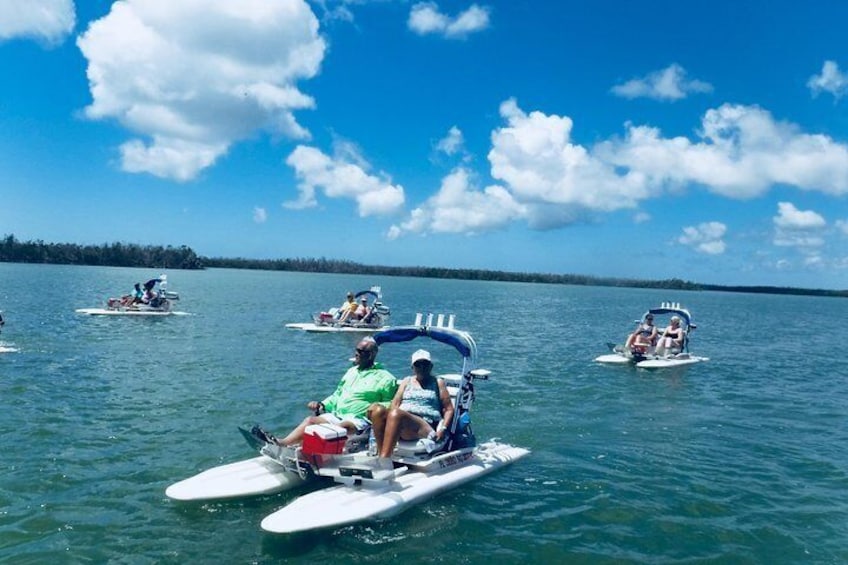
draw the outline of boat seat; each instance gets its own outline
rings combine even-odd
[[[452,403],[454,403],[456,397],[459,391],[461,385],[462,379],[462,375],[456,373],[437,375],[444,380]]]

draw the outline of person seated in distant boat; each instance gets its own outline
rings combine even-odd
[[[359,324],[379,324],[383,321],[380,315],[380,308],[382,305],[382,303],[376,300],[373,305],[369,308],[366,315],[360,320]]]
[[[134,291],[132,300],[131,304],[137,304],[141,302],[144,296],[144,292],[141,288],[141,284],[137,282],[134,286]]]
[[[134,284],[134,292],[124,295],[119,298],[108,298],[107,303],[108,307],[112,308],[123,307],[130,307],[134,302],[137,296],[140,296],[140,290],[139,283]]]
[[[658,354],[673,353],[678,353],[683,350],[685,337],[683,329],[680,325],[681,319],[676,315],[671,317],[669,326],[664,329],[658,342],[657,351]]]
[[[398,440],[409,440],[429,439],[436,443],[441,441],[450,425],[454,414],[454,409],[444,380],[432,374],[433,365],[429,351],[421,349],[413,353],[411,360],[414,375],[405,378],[401,383],[388,409],[381,406],[373,406],[371,417],[378,455],[384,460],[390,458]]]
[[[140,283],[135,283],[133,292],[123,297],[121,302],[123,306],[131,307],[140,302],[141,302],[144,295]]]
[[[367,302],[367,297],[363,296],[360,300],[359,304],[349,318],[352,321],[363,322],[369,317],[370,313],[370,309]]]
[[[355,365],[346,371],[333,394],[321,401],[310,401],[307,405],[308,410],[316,411],[316,415],[305,418],[298,426],[282,439],[278,439],[271,436],[259,438],[279,445],[290,446],[301,442],[307,425],[327,423],[345,427],[350,435],[354,435],[367,429],[373,408],[377,406],[386,407],[393,399],[398,386],[396,378],[379,364],[375,362],[379,346],[371,336],[361,339],[355,350]]]
[[[337,321],[340,323],[346,322],[350,317],[357,307],[354,294],[352,292],[348,292],[345,301],[339,309],[336,314]]]
[[[141,297],[140,302],[144,304],[149,304],[156,296],[156,292],[153,290],[155,285],[152,281],[149,281],[144,284],[144,289]]]
[[[625,344],[625,350],[634,350],[643,353],[655,345],[658,336],[656,327],[653,323],[654,317],[650,313],[645,316],[644,322],[640,323],[634,331],[628,338]]]

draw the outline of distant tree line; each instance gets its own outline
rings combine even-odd
[[[324,273],[375,275],[486,281],[517,282],[680,290],[701,290],[773,294],[848,297],[848,290],[841,291],[767,286],[730,286],[701,284],[676,278],[661,280],[624,279],[562,274],[528,273],[472,269],[452,269],[436,267],[398,267],[360,264],[351,261],[322,258],[302,258],[266,260],[239,258],[216,258],[200,257],[189,247],[155,246],[121,243],[82,246],[74,244],[52,244],[39,241],[20,242],[12,235],[6,235],[0,243],[0,262],[47,263],[79,265],[139,267],[167,269],[189,269],[224,268]]]
[[[848,290],[838,290],[810,289],[791,287],[759,286],[731,286],[703,284],[701,286],[703,290],[729,292],[737,292],[767,294],[818,296],[848,297]]]
[[[202,269],[203,265],[201,258],[190,248],[185,246],[175,247],[150,246],[117,242],[109,244],[95,245],[83,245],[62,243],[58,244],[46,243],[40,240],[22,242],[16,239],[14,235],[6,235],[0,242],[0,262],[41,263],[77,265],[139,267],[179,269]]]
[[[206,267],[350,274],[383,275],[449,279],[559,284],[678,290],[702,290],[775,294],[848,297],[848,290],[842,291],[765,286],[729,286],[702,284],[676,278],[661,280],[648,280],[596,277],[581,275],[530,273],[469,269],[453,269],[434,267],[397,267],[364,265],[344,260],[302,258],[266,260],[235,258],[204,258],[203,262]]]
[[[564,284],[598,286],[610,286],[688,290],[700,290],[702,285],[678,279],[655,281],[628,279],[601,278],[581,275],[570,275],[510,272],[506,271],[413,266],[403,267],[372,265],[365,265],[345,260],[297,258],[290,259],[261,260],[238,258],[202,258],[206,267],[326,273],[402,276],[430,278],[490,281]]]

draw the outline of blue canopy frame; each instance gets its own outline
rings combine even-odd
[[[368,289],[370,290],[365,290],[357,292],[354,296],[357,300],[361,297],[367,295],[371,296],[375,302],[377,300],[380,298],[380,295],[372,290]]]
[[[476,344],[469,333],[449,328],[429,326],[397,326],[375,333],[374,338],[378,345],[385,343],[391,343],[411,341],[421,337],[427,337],[448,345],[455,349],[469,362],[475,361],[477,351]]]
[[[670,314],[679,316],[687,328],[693,328],[697,327],[691,321],[691,315],[687,309],[663,306],[661,307],[649,309],[642,317],[642,323],[648,314],[657,315],[661,315]]]

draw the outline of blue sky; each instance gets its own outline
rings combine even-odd
[[[781,0],[736,2],[624,1],[572,2],[345,0],[32,0],[0,3],[0,63],[5,72],[0,98],[0,233],[53,242],[188,245],[202,255],[251,258],[328,257],[373,264],[486,269],[656,279],[676,277],[706,283],[848,289],[848,40],[844,31],[848,2],[822,0],[808,6]]]

